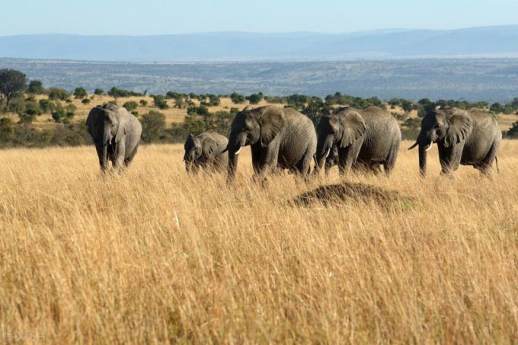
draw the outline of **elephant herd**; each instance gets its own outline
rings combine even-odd
[[[286,169],[308,179],[312,173],[317,175],[324,167],[326,172],[337,164],[341,176],[352,169],[378,173],[382,171],[388,176],[395,166],[401,142],[401,132],[397,121],[387,110],[372,106],[362,110],[346,107],[334,110],[321,118],[316,128],[308,117],[291,108],[284,108],[273,106],[264,106],[253,109],[245,109],[236,115],[231,125],[229,138],[214,132],[205,132],[198,135],[189,135],[185,143],[184,163],[188,172],[228,170],[228,182],[234,181],[239,155],[244,146],[251,146],[252,162],[255,178],[262,182],[270,172]],[[448,174],[458,169],[459,165],[470,165],[485,174],[489,173],[497,155],[502,136],[495,118],[486,112],[477,109],[467,110],[448,108],[437,108],[422,119],[421,129],[415,144],[410,149],[419,147],[419,168],[422,176],[426,174],[427,152],[435,142],[438,147],[441,173]],[[91,109],[87,121],[87,128],[95,144],[101,169],[106,172],[109,159],[116,170],[127,167],[135,157],[143,128],[138,119],[122,107],[110,103]]]

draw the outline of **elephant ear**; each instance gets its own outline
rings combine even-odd
[[[260,127],[260,141],[263,146],[267,146],[279,133],[284,126],[285,122],[285,118],[283,110],[279,108],[273,107],[268,107],[263,110],[258,120]]]
[[[354,111],[347,111],[339,115],[340,124],[343,129],[343,134],[340,140],[340,147],[344,148],[349,146],[357,140],[363,136],[366,130],[366,126],[365,122],[363,118],[358,112]]]
[[[206,157],[214,157],[218,152],[218,145],[216,141],[210,138],[206,138],[203,143],[202,147],[203,155]]]
[[[467,112],[455,112],[448,120],[449,124],[448,128],[446,132],[445,141],[445,146],[450,147],[466,140],[470,134],[472,129],[473,123],[471,118]]]

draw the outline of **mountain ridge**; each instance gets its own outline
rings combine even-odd
[[[504,25],[499,26],[464,28],[448,30],[404,29],[391,29],[346,33],[326,33],[304,32],[279,33],[229,32],[195,33],[133,36],[125,35],[87,35],[65,34],[21,35],[0,36],[0,57],[9,58],[48,59],[97,61],[158,62],[215,61],[320,60],[412,58],[427,57],[518,57],[518,25]]]

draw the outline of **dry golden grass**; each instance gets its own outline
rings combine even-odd
[[[224,176],[186,176],[181,160],[182,146],[143,146],[131,168],[123,176],[101,177],[93,147],[36,150],[18,149],[0,151],[0,343],[33,344],[148,344],[169,343],[260,344],[277,343],[300,344],[516,344],[518,340],[518,143],[505,141],[500,156],[501,173],[488,180],[470,168],[462,167],[453,179],[438,176],[439,168],[435,157],[431,157],[430,177],[423,181],[418,177],[416,152],[403,149],[393,177],[349,176],[345,181],[376,187],[351,189],[333,202],[313,200],[302,206],[292,200],[323,185],[340,183],[336,172],[329,179],[304,183],[290,175],[272,176],[264,189],[250,183],[250,163],[247,151],[242,158],[236,185],[227,188]]]

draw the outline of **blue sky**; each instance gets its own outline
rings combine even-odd
[[[325,0],[262,0],[258,1],[234,0],[74,0],[4,0],[0,14],[0,35],[45,33],[102,34],[121,34],[132,35],[227,31],[272,32],[312,31],[319,32],[346,32],[393,28],[416,28],[445,29],[479,26],[518,24],[518,0]]]

